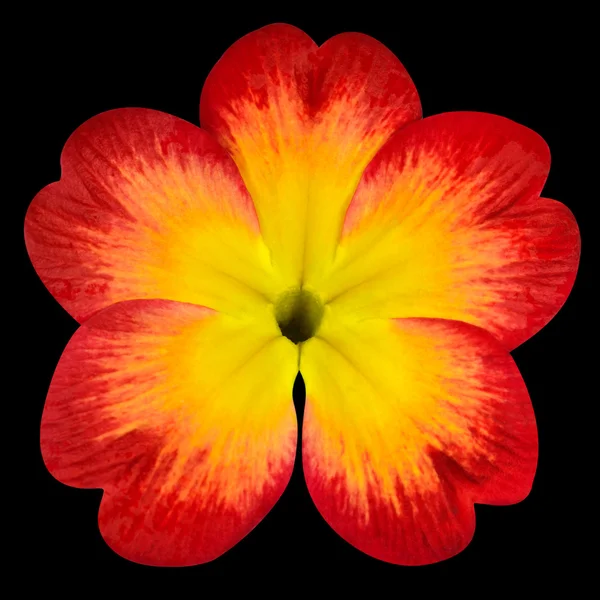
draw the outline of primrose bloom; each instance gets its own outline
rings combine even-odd
[[[348,543],[381,560],[408,565],[432,563],[455,555],[469,543],[475,527],[474,503],[511,504],[524,499],[532,486],[538,451],[535,417],[525,386],[509,352],[541,329],[562,306],[572,286],[579,259],[579,231],[568,208],[540,195],[551,163],[547,146],[536,133],[505,118],[468,111],[422,118],[417,90],[399,60],[377,41],[356,32],[335,36],[320,47],[292,25],[271,25],[243,37],[228,50],[210,73],[201,94],[200,127],[152,109],[121,109],[102,113],[80,126],[63,147],[61,180],[42,189],[29,207],[25,227],[26,245],[37,273],[58,302],[81,324],[66,348],[53,377],[42,420],[41,445],[46,466],[57,479],[71,486],[104,489],[98,524],[107,543],[121,556],[148,565],[192,565],[218,558],[257,525],[281,495],[292,473],[299,429],[292,399],[292,386],[299,370],[306,384],[306,405],[302,429],[302,465],[310,494],[323,517]]]

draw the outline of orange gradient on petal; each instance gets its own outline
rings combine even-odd
[[[333,264],[315,284],[325,302],[355,319],[415,317],[442,318],[469,322],[491,332],[511,350],[535,333],[558,311],[573,285],[579,259],[580,243],[577,225],[569,209],[556,201],[539,198],[549,167],[549,153],[543,140],[526,128],[500,117],[476,113],[447,113],[409,125],[393,137],[367,167],[346,215],[343,233]]]
[[[254,207],[232,160],[207,133],[191,124],[160,112],[142,109],[121,109],[98,115],[78,128],[68,141],[63,152],[61,181],[45,187],[34,200],[28,212],[25,231],[28,250],[36,270],[53,295],[80,321],[108,305],[124,300],[157,298],[189,302],[236,314],[250,314],[270,300],[281,286],[271,264],[270,254],[261,237]]]
[[[271,250],[274,263],[288,286],[307,285],[331,262],[341,230],[344,214],[364,168],[393,131],[421,115],[417,93],[408,75],[396,57],[380,43],[365,35],[352,33],[335,36],[319,47],[303,32],[289,25],[271,25],[247,35],[230,48],[211,72],[203,89],[201,104],[201,122],[231,152],[255,204],[265,242]]]
[[[537,438],[534,414],[523,382],[511,358],[488,333],[466,324],[433,319],[418,319],[346,321],[330,307],[317,336],[303,345],[300,368],[306,383],[307,403],[303,428],[304,467],[311,496],[328,523],[350,543],[377,558],[400,564],[426,564],[454,555],[466,546],[474,529],[473,503],[509,504],[522,500],[529,492],[537,463]]]
[[[131,301],[117,304],[89,319],[76,333],[66,349],[52,381],[42,421],[42,451],[48,469],[62,482],[79,487],[103,487],[106,492],[100,516],[100,527],[107,542],[120,554],[144,564],[195,564],[213,559],[234,544],[261,520],[286,486],[294,461],[297,425],[290,393],[297,370],[297,348],[280,334],[268,310],[251,320],[241,320],[193,305],[162,301]]]

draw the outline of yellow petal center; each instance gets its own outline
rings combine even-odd
[[[315,335],[323,318],[324,306],[320,299],[314,294],[305,289],[299,288],[294,288],[284,292],[277,298],[274,309],[275,317],[282,334],[295,344],[306,341]]]

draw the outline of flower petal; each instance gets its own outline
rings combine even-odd
[[[572,288],[579,260],[580,241],[577,223],[567,207],[555,201],[539,198],[551,162],[547,146],[536,133],[505,118],[481,113],[446,113],[411,124],[391,138],[366,169],[345,218],[344,229],[333,269],[319,280],[310,283],[322,289],[324,298],[339,310],[355,317],[423,317],[461,320],[484,328],[493,333],[508,349],[513,349],[543,327],[559,310]]]
[[[145,109],[121,109],[103,113],[82,124],[67,141],[61,157],[62,179],[46,187],[36,196],[27,213],[25,228],[27,248],[37,273],[56,299],[79,321],[115,302],[132,299],[157,298],[189,302],[229,312],[249,312],[270,293],[273,278],[267,249],[262,241],[254,207],[233,161],[211,136],[194,125],[167,114]]]
[[[303,463],[309,491],[321,514],[337,533],[360,550],[379,559],[403,565],[429,564],[455,555],[469,543],[475,527],[473,503],[510,504],[522,500],[530,490],[537,463],[537,435],[534,415],[523,380],[507,351],[487,332],[466,323],[434,319],[369,320],[333,324],[329,318],[316,338],[307,341],[302,350],[301,369],[306,385],[307,398],[303,428]]]
[[[305,277],[311,277],[332,259],[346,209],[364,168],[392,132],[422,115],[417,92],[405,69],[390,51],[374,39],[359,33],[345,33],[332,38],[319,48],[305,33],[290,25],[276,24],[252,32],[235,43],[218,62],[207,78],[201,97],[201,123],[232,153],[256,206],[265,240],[289,285],[296,285]]]
[[[99,514],[99,527],[107,543],[120,555],[143,564],[172,566],[191,565],[211,561],[233,546],[259,523],[283,492],[292,472],[298,430],[291,392],[297,369],[297,348],[281,335],[269,314],[267,320],[244,321],[195,305],[159,300],[125,301],[107,308],[85,322],[70,340],[54,375],[42,419],[41,442],[44,460],[50,472],[60,481],[76,487],[102,487],[105,491]]]

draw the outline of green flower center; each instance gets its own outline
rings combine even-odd
[[[322,320],[324,309],[323,305],[319,298],[310,292],[302,289],[294,289],[285,292],[278,297],[274,309],[276,319],[282,334],[294,343],[298,344],[307,340],[315,335]]]

